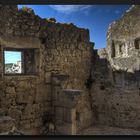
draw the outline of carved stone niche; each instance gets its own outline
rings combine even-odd
[[[125,56],[125,55],[127,51],[126,48],[127,50],[125,43],[126,42],[116,40],[112,40],[111,49],[111,55],[112,59],[114,57],[121,57]]]

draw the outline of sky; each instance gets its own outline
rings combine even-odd
[[[16,63],[17,61],[21,61],[21,52],[11,51],[5,51],[4,54],[5,58],[4,56],[5,60],[5,64],[10,63]]]
[[[90,33],[90,41],[95,43],[95,48],[97,49],[106,47],[106,35],[109,24],[116,20],[120,18],[126,10],[128,10],[131,5],[18,5],[18,8],[22,8],[20,7],[25,6],[32,8],[34,11],[36,15],[38,15],[43,18],[50,18],[52,17],[56,19],[58,21],[56,22],[69,23],[73,23],[77,26],[83,28],[89,29]]]

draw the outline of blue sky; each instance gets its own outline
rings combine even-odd
[[[131,5],[26,5],[26,6],[31,8],[34,10],[35,14],[39,15],[41,17],[46,18],[50,18],[52,17],[56,19],[58,21],[56,22],[69,23],[73,23],[77,26],[83,28],[88,28],[90,32],[90,40],[91,42],[95,42],[95,48],[102,48],[106,47],[106,34],[109,24],[115,20],[120,18],[125,11],[128,10]],[[18,5],[19,9],[20,8],[25,5]]]
[[[5,64],[10,63],[16,63],[17,61],[21,61],[21,52],[11,51],[6,51],[4,52],[5,58]]]

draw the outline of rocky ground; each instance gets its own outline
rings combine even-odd
[[[132,129],[127,129],[115,127],[106,126],[100,125],[95,125],[97,126],[92,126],[88,128],[81,131],[78,135],[140,135],[140,131]]]

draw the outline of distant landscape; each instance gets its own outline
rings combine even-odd
[[[17,63],[9,63],[5,64],[5,73],[21,73],[21,61],[17,61]]]

